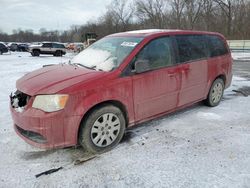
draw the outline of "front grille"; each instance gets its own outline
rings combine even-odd
[[[41,135],[38,133],[22,129],[22,128],[16,125],[15,124],[16,128],[21,135],[37,143],[45,143],[47,142],[45,138]]]
[[[12,92],[10,96],[11,106],[14,108],[22,108],[26,106],[30,98],[30,96],[17,90],[14,94],[13,96]]]

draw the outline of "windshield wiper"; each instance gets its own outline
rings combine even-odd
[[[96,65],[89,68],[100,71],[104,71],[101,69],[97,69],[97,66]]]
[[[75,65],[83,67],[88,69],[95,70],[95,68],[86,66],[82,64],[78,63],[72,63],[72,65]]]

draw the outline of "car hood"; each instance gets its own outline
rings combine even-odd
[[[18,80],[17,81],[16,86],[18,90],[22,91],[22,92],[32,96],[39,94],[51,94],[56,93],[75,84],[79,84],[78,83],[87,81],[91,79],[98,78],[98,76],[102,76],[106,72],[102,72],[88,69],[71,65],[63,64],[58,65],[48,66],[34,71],[27,74]]]

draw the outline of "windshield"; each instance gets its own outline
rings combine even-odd
[[[135,47],[137,44],[141,42],[143,38],[133,37],[106,37],[96,42],[83,51],[73,58],[71,62],[74,64],[78,64],[88,68],[104,71],[111,71],[118,67],[122,62],[130,53]]]

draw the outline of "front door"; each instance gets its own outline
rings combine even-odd
[[[180,89],[180,76],[179,67],[176,67],[174,62],[172,44],[170,37],[163,37],[154,40],[148,43],[136,56],[134,61],[141,63],[145,62],[146,59],[149,63],[149,70],[146,72],[136,74],[132,76],[133,86],[133,96],[134,102],[135,118],[137,122],[142,120],[165,112],[175,108],[177,105],[177,99],[178,93]]]

